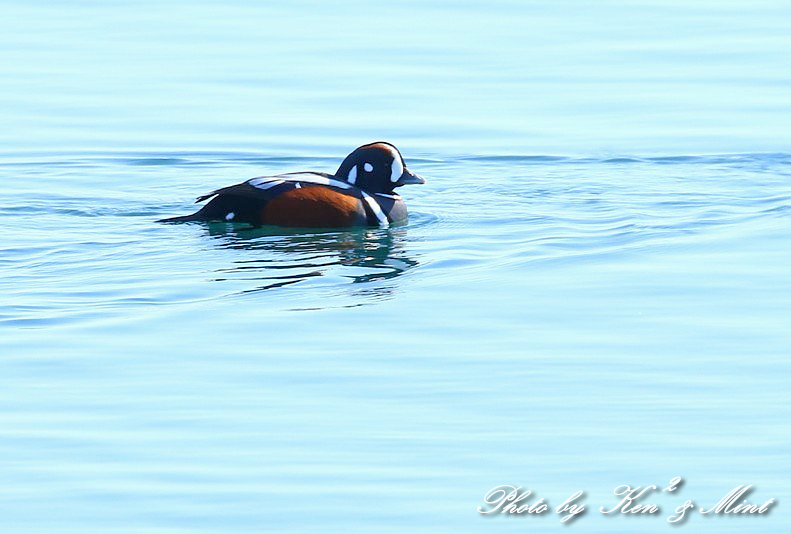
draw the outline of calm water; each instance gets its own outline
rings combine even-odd
[[[791,8],[780,3],[680,2],[529,3],[513,2],[357,3],[265,5],[257,3],[4,3],[0,31],[0,390],[0,525],[2,532],[562,532],[669,532],[668,516],[687,499],[708,509],[739,483],[756,486],[748,502],[778,501],[770,515],[747,517],[693,515],[680,529],[692,532],[787,532],[791,527],[789,477],[791,248]],[[351,148],[381,138],[398,144],[410,167],[430,182],[402,190],[412,214],[408,226],[314,233],[216,224],[161,225],[155,219],[189,212],[196,195],[258,175],[300,170],[333,171]],[[476,512],[487,491],[500,484],[523,485],[554,507],[580,489],[588,512],[566,528],[552,511],[536,517],[486,518]],[[598,512],[617,503],[611,491],[620,484],[665,486],[677,475],[686,481],[679,491],[642,500],[662,507],[657,517],[609,517]]]

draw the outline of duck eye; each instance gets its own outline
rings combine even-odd
[[[364,170],[367,172],[372,172],[373,170],[373,165],[370,163],[366,162],[364,165]]]

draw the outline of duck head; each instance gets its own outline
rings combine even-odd
[[[396,187],[411,184],[424,184],[425,180],[407,169],[402,156],[396,147],[389,143],[381,141],[360,146],[346,157],[335,174],[335,178],[345,181],[369,193],[392,193]]]

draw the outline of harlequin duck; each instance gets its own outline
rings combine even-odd
[[[334,175],[318,172],[300,172],[254,178],[240,184],[222,188],[197,198],[196,203],[214,197],[209,203],[192,215],[164,219],[158,222],[217,221],[245,222],[255,226],[268,225],[321,228],[361,226],[387,226],[391,223],[406,221],[407,209],[401,197],[394,193],[394,188],[409,184],[424,184],[425,180],[407,169],[400,153],[394,145],[386,142],[376,142],[361,146],[346,157]]]

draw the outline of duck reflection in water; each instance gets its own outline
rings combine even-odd
[[[231,267],[219,269],[216,281],[236,281],[247,280],[267,283],[243,290],[244,293],[266,290],[294,284],[319,277],[342,277],[354,284],[364,284],[393,280],[411,268],[418,265],[418,261],[408,256],[405,246],[407,227],[365,228],[343,230],[307,232],[303,229],[291,229],[279,227],[252,228],[224,223],[213,223],[206,227],[216,246],[241,252]],[[395,290],[393,284],[381,285],[377,283],[375,287],[365,288],[356,287],[355,294],[375,298],[385,298]]]

